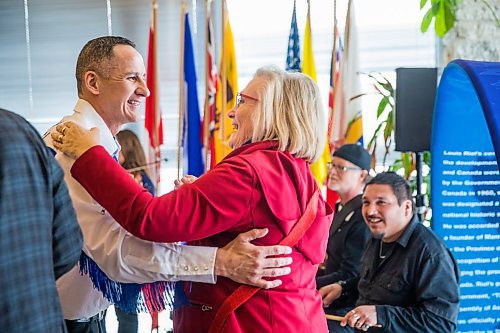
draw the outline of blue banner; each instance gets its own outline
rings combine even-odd
[[[498,164],[500,153],[499,131],[500,125],[500,63],[456,60],[450,63],[444,71],[437,93],[434,115],[431,148],[431,162],[433,229],[444,240],[455,256],[461,272],[460,285],[460,308],[457,332],[492,333],[500,331],[500,179]]]
[[[198,177],[204,173],[204,162],[202,152],[203,147],[202,142],[200,110],[198,100],[196,71],[194,53],[189,22],[189,17],[186,12],[185,17],[184,46],[184,101],[182,101],[184,105],[183,127],[182,131],[183,139],[183,174],[192,175]]]

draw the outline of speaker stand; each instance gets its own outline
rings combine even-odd
[[[422,193],[422,174],[423,156],[423,152],[416,152],[416,195],[415,199],[416,205],[416,211],[417,217],[421,223],[424,221],[424,217],[426,209],[425,201],[425,197]]]

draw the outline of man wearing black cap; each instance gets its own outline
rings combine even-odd
[[[327,251],[327,260],[324,275],[316,277],[317,287],[322,295],[326,293],[325,286],[335,283],[341,283],[357,276],[359,272],[360,259],[367,241],[370,235],[370,231],[364,221],[361,212],[361,195],[369,176],[368,172],[371,164],[371,158],[369,154],[362,146],[354,144],[347,144],[342,146],[333,153],[332,161],[329,165],[329,174],[328,187],[338,193],[340,201],[336,206],[336,212],[330,230]],[[341,316],[345,315],[348,311],[354,307],[356,299],[351,299],[344,297],[333,302],[325,309],[325,313]],[[352,327],[342,327],[336,322],[328,320],[329,332],[352,332]]]

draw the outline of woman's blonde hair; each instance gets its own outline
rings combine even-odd
[[[325,117],[320,98],[319,86],[308,76],[300,73],[289,73],[274,67],[265,67],[257,70],[254,78],[265,78],[267,82],[260,97],[260,101],[257,111],[253,115],[254,128],[252,142],[271,140],[277,140],[279,144],[279,150],[289,152],[312,163],[320,157],[326,143],[326,132]]]

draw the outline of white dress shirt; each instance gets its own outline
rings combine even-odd
[[[137,238],[126,231],[111,217],[109,213],[92,198],[79,183],[72,178],[70,172],[74,160],[58,151],[56,157],[64,172],[70,195],[84,239],[83,251],[98,264],[110,279],[120,282],[148,283],[158,281],[174,281],[181,280],[210,283],[216,283],[214,271],[216,248],[187,246],[167,243],[154,243]],[[65,319],[78,319],[89,318],[106,309],[110,304],[93,285],[89,277],[79,273],[79,266],[77,266],[57,280],[57,286]],[[79,99],[75,107],[73,115],[63,118],[61,122],[72,121],[87,129],[98,127],[100,135],[99,142],[112,156],[119,148],[110,131],[103,120],[86,100]],[[49,134],[55,130],[55,125],[45,134],[44,139],[47,145],[53,148],[52,141]]]

